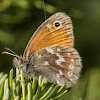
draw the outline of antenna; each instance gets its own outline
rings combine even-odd
[[[7,54],[20,58],[20,57],[14,54],[4,51],[4,52],[1,53],[3,54]]]
[[[9,48],[5,47],[5,49],[16,55],[18,55],[16,53]]]
[[[46,19],[46,9],[44,0],[43,1],[43,7],[44,11],[45,21]]]
[[[9,48],[5,47],[6,50],[10,51],[10,52],[6,52],[6,51],[2,52],[2,54],[8,54],[20,58],[20,56],[10,49]],[[11,53],[10,53],[11,52]]]

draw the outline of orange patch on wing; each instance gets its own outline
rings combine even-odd
[[[25,56],[27,56],[31,53],[29,52],[34,52],[39,50],[43,48],[55,45],[58,46],[62,46],[73,47],[74,43],[74,39],[72,27],[72,23],[70,17],[63,13],[57,13],[55,14],[48,19],[40,26],[32,37],[28,44],[24,53]],[[60,21],[61,26],[57,28],[54,26],[54,22],[57,20],[59,23]]]

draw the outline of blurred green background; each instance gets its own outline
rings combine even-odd
[[[45,0],[46,13],[47,18],[53,14],[60,11],[60,12],[64,12],[68,14],[71,18],[73,23],[75,39],[75,47],[79,52],[82,58],[83,64],[83,68],[80,79],[78,81],[71,89],[66,96],[63,97],[62,100],[80,100],[82,97],[82,100],[100,100],[100,0]],[[27,44],[30,38],[34,32],[37,28],[45,19],[43,8],[43,1],[41,0],[0,0],[0,54],[0,72],[3,72],[8,73],[11,68],[13,67],[12,65],[12,61],[13,57],[9,55],[2,55],[2,51],[4,51],[4,48],[7,47],[11,48],[13,51],[20,55],[22,55]]]

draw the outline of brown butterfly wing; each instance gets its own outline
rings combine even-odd
[[[31,52],[34,52],[40,49],[50,46],[57,45],[55,46],[60,46],[73,47],[74,43],[73,29],[71,20],[69,16],[62,12],[59,12],[53,15],[49,18],[42,24],[40,26],[33,35],[28,44],[26,48],[24,53],[24,57],[28,57]],[[57,23],[61,24],[57,27],[56,27],[55,23],[56,25]]]
[[[27,70],[26,69],[27,77],[33,78],[32,77],[34,76],[38,78],[41,75],[43,79],[44,80],[55,83],[61,86],[65,83],[66,83],[66,88],[68,88],[72,86],[76,82],[80,75],[81,70],[82,68],[81,59],[77,51],[73,48],[68,48],[64,46],[49,46],[51,47],[47,47],[43,49],[42,49],[30,54],[29,59],[30,59],[30,63],[34,66],[30,66],[32,67],[30,71],[30,67],[29,69],[28,67],[29,71]],[[31,76],[30,74],[31,72]]]

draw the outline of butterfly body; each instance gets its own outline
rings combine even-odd
[[[82,68],[81,59],[77,51],[77,50],[74,49],[74,40],[73,29],[71,20],[69,16],[62,12],[60,12],[55,14],[49,18],[42,24],[40,26],[36,31],[30,40],[24,52],[23,57],[14,57],[13,62],[14,67],[18,67],[19,69],[23,70],[24,76],[30,78],[30,79],[34,77],[38,78],[41,75],[44,81],[47,81],[55,83],[61,86],[65,83],[66,83],[66,88],[68,88],[72,86],[77,80],[79,78],[80,74]]]

